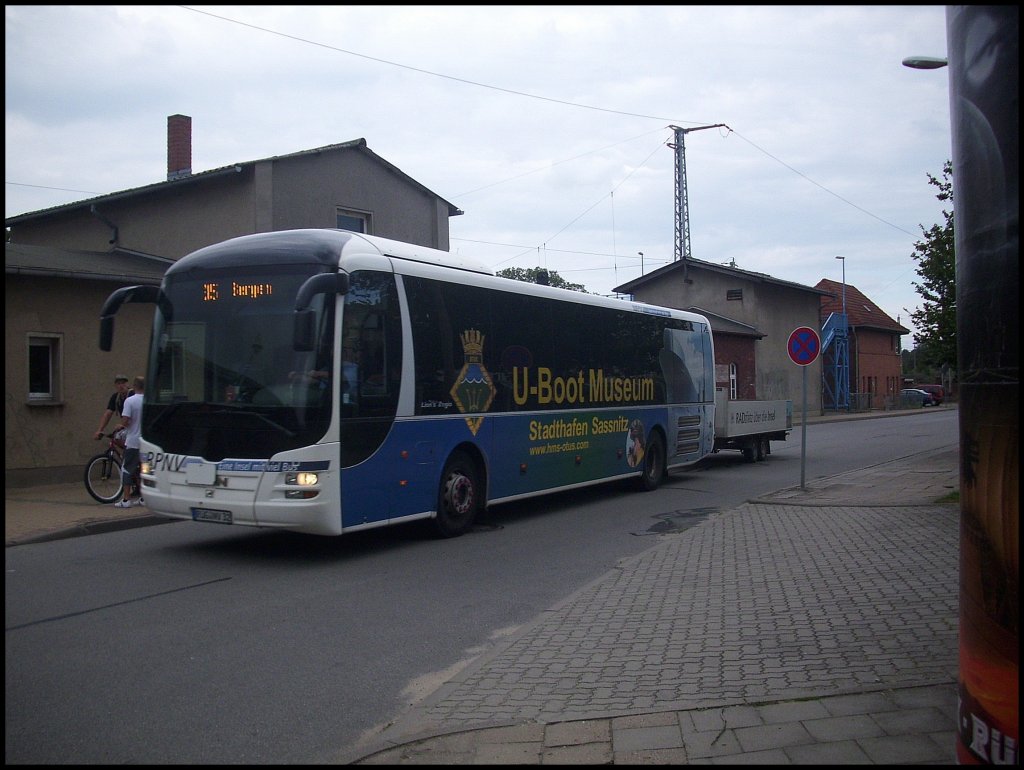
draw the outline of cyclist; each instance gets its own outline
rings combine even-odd
[[[116,414],[119,418],[122,413],[123,405],[127,398],[133,395],[133,391],[129,388],[128,379],[125,375],[119,374],[114,379],[115,391],[110,397],[106,409],[103,414],[98,430],[94,433],[94,439],[99,440],[103,435],[105,429],[111,419]]]
[[[126,429],[125,447],[122,467],[123,499],[114,506],[124,508],[143,505],[144,501],[139,488],[139,495],[135,500],[131,499],[133,481],[139,469],[140,457],[141,418],[145,381],[142,376],[135,376],[132,386],[133,395],[125,400],[122,411],[120,427]]]

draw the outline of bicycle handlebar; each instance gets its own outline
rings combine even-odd
[[[110,439],[111,443],[119,448],[123,449],[125,446],[125,442],[123,438],[120,439],[116,437],[117,431],[110,433],[105,433],[101,431],[100,434],[100,438],[105,438]],[[99,438],[94,439],[99,441]]]

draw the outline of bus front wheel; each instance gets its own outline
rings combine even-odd
[[[644,456],[644,465],[639,481],[640,488],[644,491],[652,491],[658,487],[666,472],[666,454],[664,441],[658,431],[652,431]]]
[[[483,491],[477,467],[470,457],[462,452],[455,452],[449,459],[441,476],[437,512],[434,524],[437,531],[442,537],[457,537],[470,530],[479,511]]]

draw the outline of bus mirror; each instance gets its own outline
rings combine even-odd
[[[306,308],[306,310],[296,310],[294,317],[293,344],[294,350],[302,352],[312,351],[314,349],[315,311]]]
[[[160,287],[149,285],[123,287],[116,290],[106,300],[101,311],[99,345],[101,350],[109,352],[112,348],[112,344],[114,325],[114,317],[122,305],[129,302],[144,303],[155,303],[159,302],[163,305],[167,304],[159,288]]]
[[[347,273],[320,273],[312,276],[304,282],[297,292],[295,307],[296,311],[307,310],[313,297],[319,294],[346,294],[349,289],[349,277]]]
[[[99,346],[102,351],[109,352],[112,348],[112,343],[114,327],[114,318],[111,314],[110,316],[101,317],[100,322],[100,339]]]
[[[321,294],[332,295],[345,294],[349,291],[349,277],[347,273],[340,272],[336,273],[319,273],[306,280],[299,289],[296,296],[293,336],[293,346],[296,351],[310,351],[314,349],[315,323],[315,312],[309,308],[314,296]]]

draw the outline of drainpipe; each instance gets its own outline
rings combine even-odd
[[[119,228],[107,218],[99,212],[95,204],[90,205],[90,213],[106,225],[112,229],[113,237],[107,242],[112,245],[117,243],[119,236]]]

